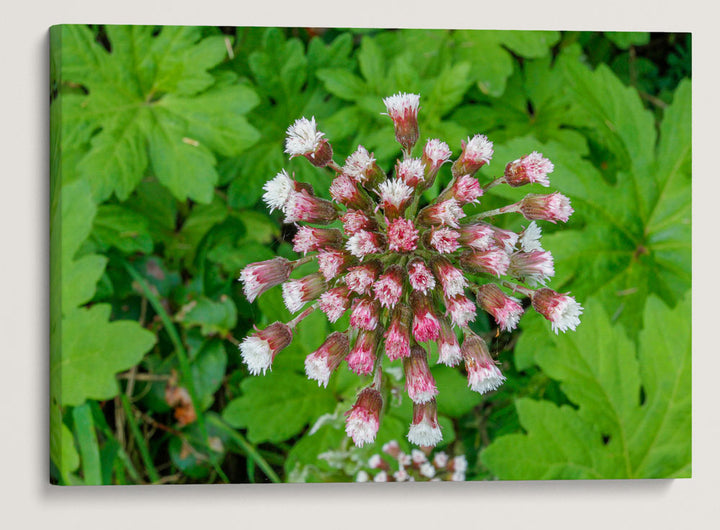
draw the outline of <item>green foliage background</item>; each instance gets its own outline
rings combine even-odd
[[[499,390],[483,398],[468,390],[462,373],[440,366],[432,368],[441,392],[438,403],[446,451],[467,455],[469,480],[690,477],[691,90],[689,34],[413,30],[368,30],[64,25],[51,29],[51,480],[61,484],[118,484],[352,480],[318,455],[349,448],[341,417],[364,382],[342,368],[324,391],[303,377],[303,356],[318,347],[331,328],[321,314],[309,317],[266,377],[250,377],[239,359],[237,344],[253,326],[289,318],[277,288],[249,305],[236,278],[245,264],[279,255],[293,257],[287,228],[261,204],[262,184],[284,167],[327,195],[328,176],[300,160],[287,161],[283,153],[284,130],[299,116],[314,116],[333,144],[338,162],[362,142],[386,169],[399,153],[381,98],[399,91],[421,93],[421,138],[440,137],[458,154],[461,140],[480,131],[496,143],[494,162],[480,177],[496,177],[505,162],[537,149],[555,163],[552,186],[571,197],[576,213],[566,227],[545,226],[544,247],[555,255],[557,275],[551,285],[558,291],[571,290],[587,309],[578,332],[555,337],[544,320],[529,310],[515,335],[496,335],[487,320],[476,325],[489,338],[509,380]],[[404,438],[412,410],[407,400],[398,400],[386,409],[377,443]],[[168,385],[185,388],[198,419],[183,426],[164,397]],[[528,191],[494,187],[482,207],[500,206]],[[520,219],[502,219],[507,228],[519,229]],[[365,458],[379,449],[367,447],[356,454]]]

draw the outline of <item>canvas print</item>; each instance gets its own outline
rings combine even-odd
[[[669,33],[80,25],[51,27],[51,266],[50,481],[62,485],[190,484],[288,482],[403,482],[576,479],[690,478],[691,472],[691,34]]]

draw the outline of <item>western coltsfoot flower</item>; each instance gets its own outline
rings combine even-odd
[[[281,284],[284,302],[291,314],[303,311],[287,324],[277,322],[246,337],[240,346],[243,359],[253,376],[267,372],[278,352],[291,343],[296,325],[309,314],[320,309],[333,324],[350,311],[350,328],[332,333],[318,349],[308,355],[304,365],[308,377],[326,387],[334,371],[344,362],[358,375],[372,375],[372,384],[362,390],[346,417],[346,431],[357,445],[375,442],[383,401],[382,357],[403,366],[406,390],[415,407],[408,440],[423,447],[435,446],[443,437],[437,421],[436,400],[443,398],[430,371],[427,346],[436,341],[439,363],[449,366],[465,365],[469,388],[482,394],[497,389],[505,379],[483,339],[468,327],[480,310],[488,312],[503,331],[514,330],[524,310],[518,295],[528,297],[533,308],[550,321],[554,332],[576,329],[583,309],[571,296],[543,287],[554,274],[553,256],[540,245],[541,230],[535,221],[566,222],[573,211],[569,199],[560,193],[530,194],[514,204],[468,216],[463,207],[477,204],[488,189],[498,185],[520,186],[535,183],[547,187],[554,164],[535,151],[507,164],[501,176],[482,185],[474,175],[493,158],[493,143],[480,133],[462,142],[462,152],[453,163],[448,145],[439,139],[428,139],[419,158],[411,156],[420,134],[417,121],[420,95],[399,93],[383,100],[403,153],[389,176],[377,164],[373,154],[360,145],[340,167],[333,159],[333,149],[313,119],[300,118],[288,129],[286,152],[292,157],[303,156],[313,165],[336,172],[328,186],[332,202],[315,196],[312,186],[294,180],[284,169],[266,183],[264,199],[270,210],[279,209],[285,215],[285,223],[298,225],[292,248],[304,256],[293,262],[281,257],[247,266],[240,275],[245,294],[251,302],[272,287]],[[520,234],[499,228],[487,221],[490,217],[515,212],[532,221]],[[432,186],[442,165],[451,161],[452,180],[434,199],[424,204],[421,195]],[[319,272],[295,279],[289,279],[295,267],[316,259]]]

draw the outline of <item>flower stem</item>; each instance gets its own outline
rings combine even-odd
[[[333,170],[338,174],[342,173],[342,168],[333,160],[331,160],[326,166]]]
[[[510,282],[506,280],[502,280],[500,283],[505,287],[509,288],[514,292],[518,292],[532,298],[535,293],[535,291],[529,288]]]
[[[508,213],[518,212],[518,203],[513,203],[513,204],[500,208],[479,213],[475,215],[461,220],[461,224],[468,224],[474,221],[480,220],[489,217],[501,214]]]
[[[305,309],[305,310],[290,321],[286,324],[293,330],[302,320],[308,316],[318,308],[319,302],[317,302]]]
[[[482,187],[483,191],[484,192],[485,192],[495,186],[501,184],[505,182],[505,178],[503,177],[499,177],[488,183],[484,186]]]

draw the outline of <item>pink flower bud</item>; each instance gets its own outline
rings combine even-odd
[[[397,163],[395,173],[396,177],[412,188],[416,188],[419,184],[424,183],[425,177],[425,166],[421,160],[416,158],[408,158],[402,160]]]
[[[351,256],[344,251],[330,248],[320,250],[317,257],[319,268],[326,281],[329,281],[339,275],[352,261]]]
[[[347,175],[341,174],[334,179],[331,184],[329,190],[332,198],[337,202],[349,208],[360,210],[367,210],[370,206],[370,200],[366,193],[359,188],[357,182]]]
[[[293,263],[283,257],[278,257],[261,262],[253,263],[245,267],[242,272],[239,279],[243,282],[243,290],[246,297],[251,303],[260,295],[269,289],[287,280],[293,268]]]
[[[291,328],[286,324],[279,322],[275,322],[263,330],[257,330],[253,333],[244,339],[240,346],[243,362],[247,365],[249,370],[252,375],[258,375],[261,371],[264,375],[270,368],[277,352],[289,345],[293,336]]]
[[[349,341],[346,333],[333,332],[317,350],[306,357],[305,364],[305,370],[308,377],[312,380],[318,381],[318,385],[327,386],[330,376],[345,358],[348,354],[349,350]]]
[[[362,145],[359,145],[357,150],[347,158],[345,165],[342,171],[367,188],[373,187],[386,178],[385,175],[376,163],[374,155],[369,153]]]
[[[462,345],[461,350],[465,361],[465,365],[468,375],[468,385],[472,390],[482,394],[497,388],[502,384],[505,378],[500,371],[490,356],[487,346],[482,338],[468,330],[465,334],[465,338]]]
[[[456,295],[452,297],[447,297],[444,299],[447,311],[446,315],[449,314],[454,325],[461,327],[465,327],[470,322],[474,320],[476,316],[476,308],[474,303],[466,297],[462,295]]]
[[[487,139],[484,135],[478,134],[466,142],[462,142],[462,153],[452,166],[452,173],[454,177],[465,175],[473,176],[482,166],[489,163],[493,154],[493,143]]]
[[[532,295],[532,304],[535,310],[551,322],[553,331],[557,334],[559,330],[564,332],[568,329],[575,330],[580,323],[579,317],[583,311],[583,307],[576,302],[574,298],[565,294],[560,294],[549,288],[541,288]]]
[[[414,226],[411,220],[402,218],[398,218],[389,223],[387,229],[387,240],[389,249],[398,252],[410,252],[416,249],[417,245],[419,231]]]
[[[458,220],[466,216],[466,215],[458,203],[453,197],[436,204],[432,204],[427,206],[420,211],[417,217],[418,223],[428,225],[445,225],[455,228],[459,228]]]
[[[468,284],[464,274],[461,270],[453,266],[449,260],[443,257],[436,257],[431,261],[431,265],[436,278],[439,280],[445,296],[450,297],[463,293]]]
[[[360,393],[356,401],[351,410],[346,413],[346,434],[351,437],[356,446],[361,447],[366,443],[374,443],[379,427],[380,415],[383,403],[382,395],[378,390],[371,388],[365,388]]]
[[[380,303],[382,307],[393,308],[401,298],[404,274],[401,266],[393,265],[386,270],[385,274],[380,276],[373,286],[376,298]]]
[[[434,289],[436,284],[435,279],[431,271],[421,258],[415,258],[408,263],[408,274],[410,283],[413,289],[425,294],[426,294]]]
[[[433,399],[423,404],[415,403],[413,406],[413,418],[409,430],[407,438],[412,443],[422,447],[435,447],[442,439],[442,434],[437,419],[437,408],[436,401]]]
[[[382,253],[385,246],[385,241],[382,235],[381,235],[376,232],[370,232],[363,230],[361,230],[350,237],[346,244],[346,249],[354,256],[361,259],[370,254],[377,254]]]
[[[299,279],[288,280],[282,287],[282,293],[284,302],[289,311],[293,313],[300,311],[307,301],[315,300],[320,294],[327,290],[327,285],[320,273],[314,273]]]
[[[490,274],[498,277],[506,274],[510,263],[510,257],[502,250],[493,248],[489,250],[481,252],[475,252],[467,251],[460,255],[460,262],[462,266],[473,272]]]
[[[320,309],[327,315],[328,319],[331,323],[335,322],[345,313],[349,306],[350,300],[350,296],[347,287],[341,286],[328,290],[320,295]]]
[[[425,182],[422,188],[428,188],[433,184],[436,176],[441,166],[448,161],[452,153],[447,144],[437,139],[429,139],[425,145],[422,157],[422,161],[426,167]]]
[[[529,220],[546,220],[554,223],[558,220],[566,223],[574,211],[570,204],[570,200],[565,196],[555,191],[554,193],[545,195],[533,194],[528,194],[518,205],[519,211]]]
[[[377,327],[379,315],[379,301],[368,298],[353,299],[350,321],[351,325],[356,328],[371,331]]]
[[[377,223],[361,210],[348,210],[347,213],[342,216],[341,219],[345,233],[349,236],[353,235],[362,230],[373,231],[377,229]]]
[[[504,175],[505,182],[512,187],[516,187],[533,183],[538,183],[545,187],[549,187],[549,180],[546,175],[554,170],[554,165],[540,153],[533,151],[532,153],[507,164]]]
[[[358,266],[350,267],[345,277],[345,282],[350,290],[362,295],[366,293],[373,284],[381,270],[381,264],[377,261],[372,261]]]
[[[503,249],[507,254],[512,253],[518,241],[519,235],[516,233],[511,231],[498,228],[492,225],[490,225],[493,231],[496,245]]]
[[[420,345],[416,345],[411,348],[411,355],[407,358],[405,358],[403,363],[406,381],[406,389],[411,400],[415,403],[426,403],[434,398],[438,393],[435,381],[429,369],[426,352]]]
[[[405,150],[409,152],[415,144],[419,136],[419,131],[417,119],[419,107],[419,102],[420,96],[415,94],[398,93],[383,100],[387,110],[387,113],[393,121],[395,130],[396,140],[402,145]]]
[[[459,205],[464,205],[470,203],[478,203],[480,197],[485,193],[475,177],[468,175],[463,175],[452,180],[452,183],[447,192],[440,195],[441,199],[453,198],[457,201]]]
[[[510,331],[516,328],[520,318],[524,311],[518,300],[512,297],[505,295],[495,284],[486,284],[479,287],[476,291],[476,296],[477,304],[485,311],[492,315],[501,329],[505,331]]]
[[[354,345],[347,358],[348,365],[351,371],[359,375],[368,375],[372,373],[376,358],[376,351],[379,343],[377,330],[367,330],[363,329],[359,333]]]
[[[413,196],[413,188],[410,187],[401,180],[396,178],[391,180],[389,179],[381,183],[378,187],[377,193],[380,198],[380,206],[383,210],[386,217],[392,219],[401,216]]]
[[[337,211],[331,202],[311,195],[306,189],[298,192],[291,192],[284,209],[286,224],[299,222],[298,221],[317,224],[328,224],[338,217]]]
[[[440,363],[450,367],[456,366],[462,359],[459,342],[452,327],[444,317],[441,321],[440,335],[437,343],[439,356],[438,361]]]
[[[531,286],[544,285],[547,279],[555,275],[553,255],[549,252],[535,250],[530,252],[516,252],[510,255],[510,263],[507,274],[515,278],[525,282]]]
[[[390,325],[384,335],[385,341],[385,352],[388,358],[392,361],[410,356],[410,320],[412,316],[412,312],[408,306],[404,304],[398,304],[393,312]]]
[[[440,326],[439,321],[432,309],[429,298],[425,295],[421,295],[418,291],[413,291],[410,296],[410,303],[413,313],[413,334],[415,339],[419,342],[425,342],[438,339]]]
[[[299,183],[290,177],[283,168],[273,179],[266,182],[263,186],[264,194],[263,199],[272,212],[276,209],[284,210],[289,197],[292,192],[298,192],[304,189],[310,192],[312,188],[310,186]]]
[[[305,254],[308,252],[317,251],[323,248],[329,247],[338,248],[342,242],[342,233],[336,229],[330,229],[316,228],[308,226],[301,226],[293,239],[293,250]]]
[[[325,138],[323,138],[324,134],[317,131],[314,117],[309,120],[303,117],[299,119],[287,129],[286,147],[285,151],[292,158],[299,156],[305,156],[311,164],[317,167],[324,167],[331,162],[333,153],[332,148]]]
[[[434,249],[441,254],[447,254],[455,252],[460,246],[460,233],[447,227],[436,229],[434,226],[429,232],[425,232],[425,236],[424,241],[426,245]]]
[[[459,228],[460,235],[459,242],[463,245],[471,248],[475,250],[484,251],[496,246],[496,241],[495,232],[491,226],[485,223],[478,223],[476,224],[464,225]]]

